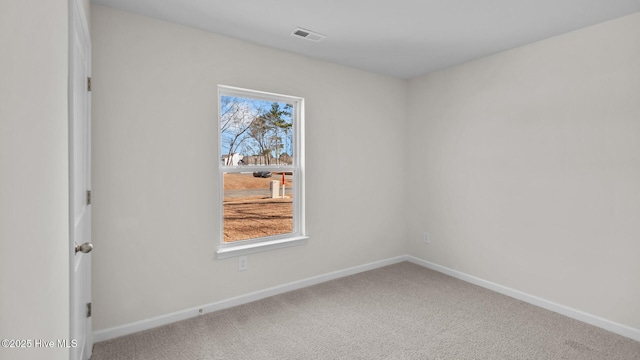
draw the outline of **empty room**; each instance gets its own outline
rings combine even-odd
[[[640,0],[323,1],[113,0],[11,0],[0,3],[1,71],[0,122],[0,359],[640,359]]]

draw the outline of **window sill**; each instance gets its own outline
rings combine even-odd
[[[222,259],[239,256],[255,253],[273,250],[283,248],[302,245],[306,244],[309,237],[307,236],[296,236],[287,238],[260,242],[247,244],[227,244],[219,246],[216,252],[217,259]]]

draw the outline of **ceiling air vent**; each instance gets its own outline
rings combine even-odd
[[[300,28],[296,28],[291,34],[291,35],[299,37],[304,38],[311,41],[318,42],[325,38],[326,36],[306,29]]]

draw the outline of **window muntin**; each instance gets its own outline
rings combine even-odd
[[[221,231],[219,251],[250,244],[275,243],[282,244],[282,240],[304,238],[303,118],[304,103],[302,98],[223,86],[219,86],[219,125],[218,129],[219,141],[219,164],[221,191]]]

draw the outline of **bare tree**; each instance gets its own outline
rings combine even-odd
[[[232,165],[232,159],[233,155],[244,141],[248,138],[246,135],[258,117],[259,111],[246,102],[241,99],[223,96],[221,99],[221,110],[220,121],[221,139],[228,147],[228,154],[224,165]]]
[[[261,115],[256,118],[253,122],[249,131],[249,135],[255,144],[257,148],[257,152],[260,156],[264,156],[266,166],[270,163],[268,154],[271,152],[269,136],[271,129],[268,123],[267,118]]]
[[[291,122],[284,119],[291,116],[291,105],[286,104],[282,109],[279,102],[273,102],[270,109],[262,113],[253,122],[249,131],[249,135],[256,145],[260,155],[265,156],[265,162],[268,166],[272,157],[271,153],[275,151],[275,158],[278,163],[280,160],[280,151],[284,146],[280,133],[284,130],[286,135],[291,127]]]

